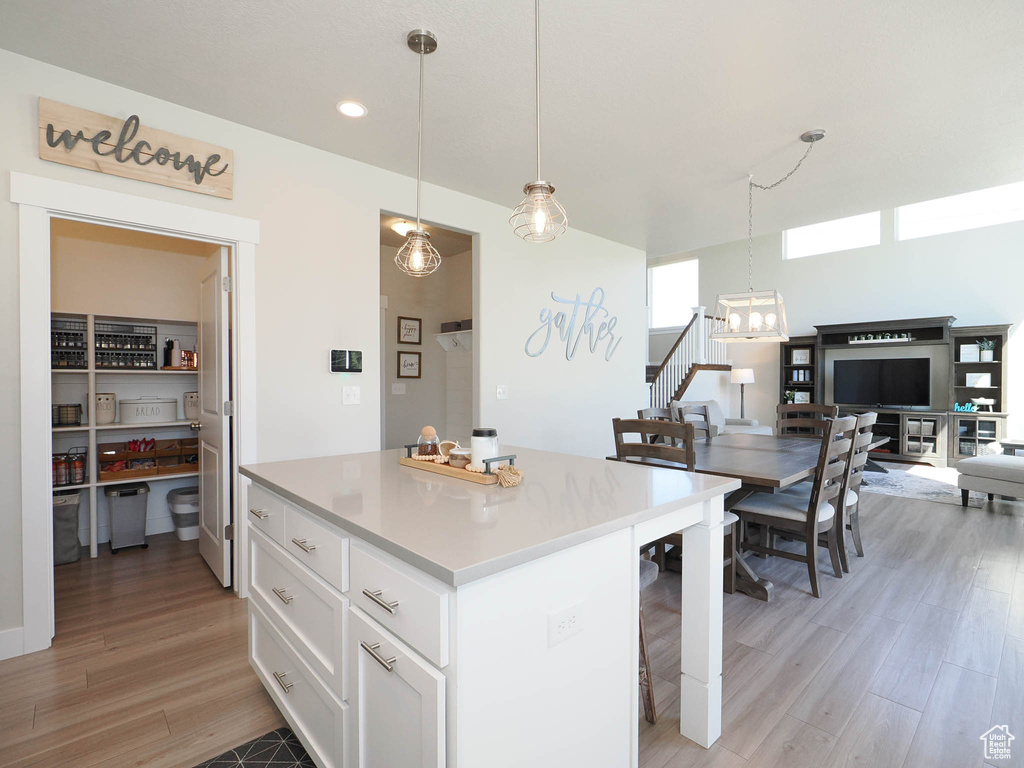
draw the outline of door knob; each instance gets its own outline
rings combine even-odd
[[[198,431],[202,428],[202,424],[199,422],[191,422],[189,426],[192,431]]]

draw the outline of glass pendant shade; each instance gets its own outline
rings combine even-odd
[[[432,245],[429,240],[430,236],[425,230],[414,229],[409,232],[407,240],[396,254],[395,263],[404,273],[413,277],[424,277],[436,271],[441,263],[441,258],[439,253]]]
[[[788,341],[789,337],[784,300],[778,291],[771,290],[729,294],[718,295],[714,318],[714,324],[711,339],[724,342]]]
[[[515,234],[528,242],[549,242],[566,231],[568,223],[566,211],[554,197],[554,187],[546,182],[538,181],[524,186],[525,198],[514,210],[509,220]]]

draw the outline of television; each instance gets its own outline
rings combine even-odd
[[[869,359],[835,360],[833,368],[833,403],[841,405],[896,406],[930,406],[930,360],[926,358],[896,358],[892,359]]]

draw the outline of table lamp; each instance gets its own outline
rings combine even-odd
[[[744,389],[745,385],[755,383],[754,373],[753,369],[747,368],[733,368],[731,371],[731,384],[740,384],[741,398],[741,402],[740,419],[745,418]]]

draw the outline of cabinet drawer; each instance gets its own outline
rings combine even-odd
[[[386,628],[410,644],[413,648],[440,667],[447,666],[449,659],[448,627],[449,617],[449,591],[441,584],[432,582],[429,577],[413,574],[369,551],[356,543],[351,550],[351,581],[350,600]]]
[[[349,585],[349,539],[339,532],[316,520],[309,515],[290,506],[285,506],[285,549],[330,584],[342,592],[348,591]]]
[[[348,696],[344,684],[344,642],[348,600],[325,585],[299,565],[286,553],[257,531],[250,534],[250,597],[255,600],[302,656],[304,661],[344,700]]]
[[[317,764],[325,768],[343,768],[348,726],[348,707],[334,698],[303,663],[254,603],[249,603],[251,663],[277,705]]]
[[[445,676],[359,610],[353,607],[348,625],[350,640],[349,675],[353,681],[350,708],[352,735],[349,741],[350,752],[349,767],[358,768],[445,768]]]
[[[284,502],[258,485],[250,484],[248,492],[247,516],[249,524],[264,532],[272,539],[280,544],[284,545]]]

